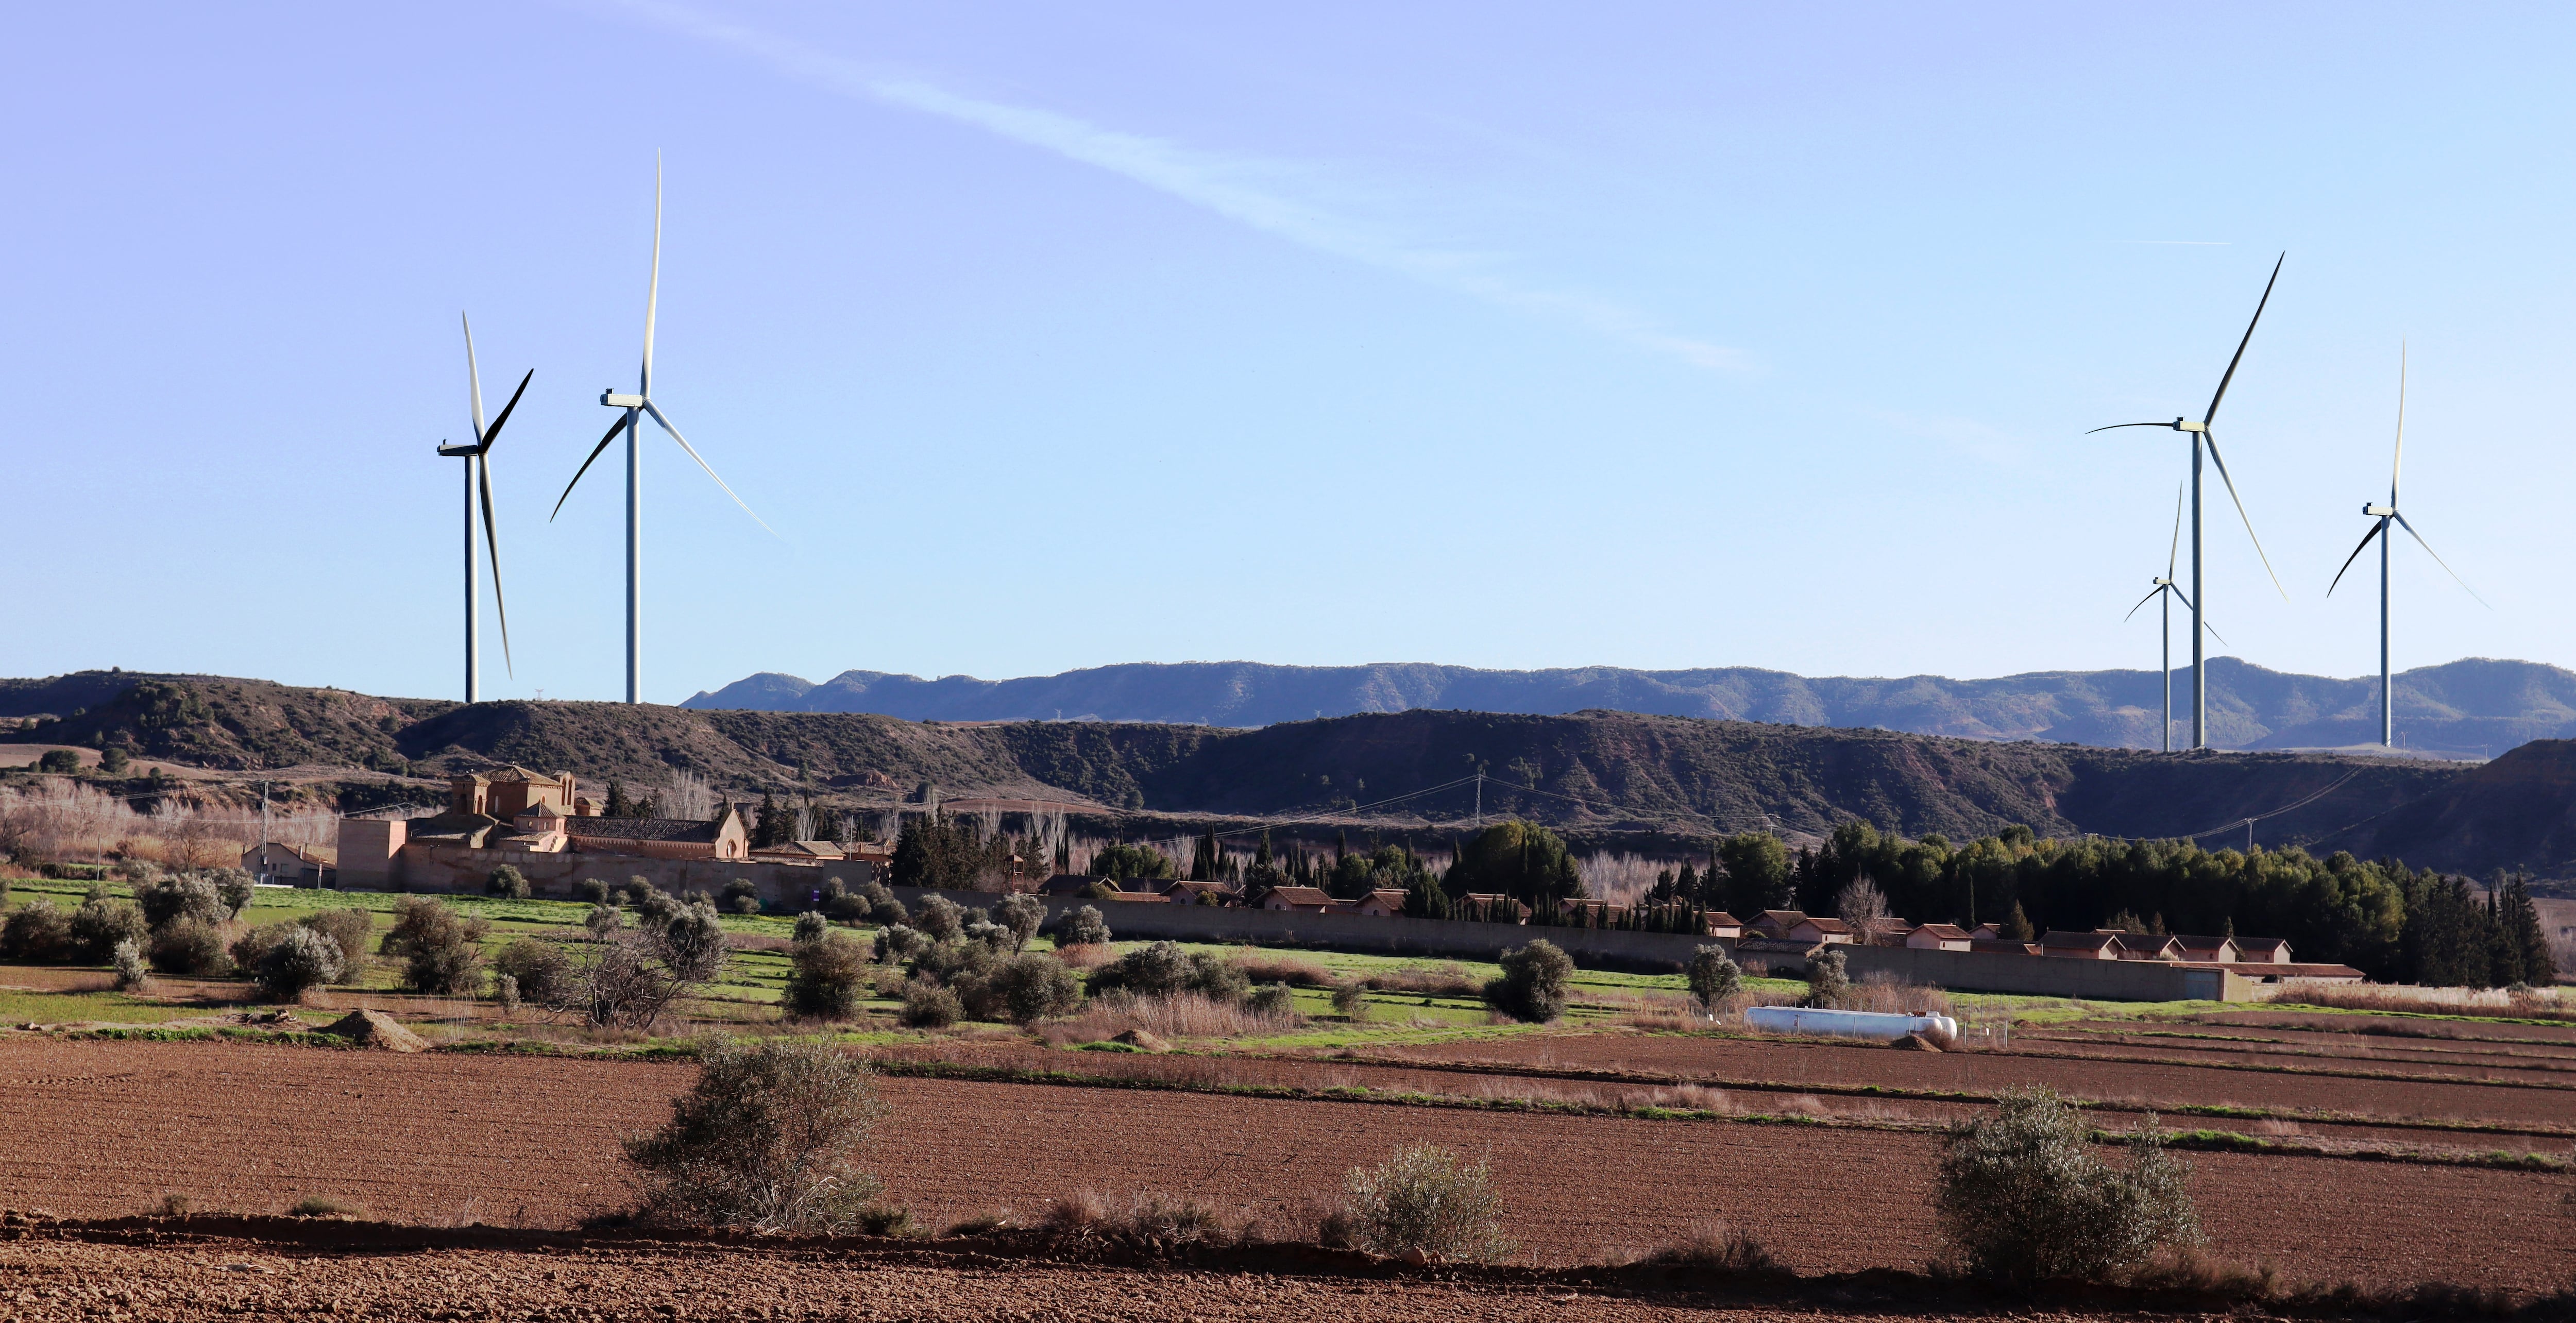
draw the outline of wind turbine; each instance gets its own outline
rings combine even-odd
[[[487,429],[469,320],[461,314],[468,358],[471,419],[476,441],[466,445],[439,444],[438,455],[465,459],[464,567],[465,605],[465,702],[479,702],[479,674],[477,576],[475,541],[476,503],[480,496],[483,529],[492,562],[493,584],[505,653],[505,667],[515,670],[511,664],[487,455],[534,374],[531,368],[497,419]]]
[[[2218,449],[2213,429],[2214,419],[2263,312],[2285,257],[2285,251],[2277,261],[2254,315],[2203,417],[2196,422],[2182,416],[2170,421],[2121,424],[2091,430],[2087,434],[2124,427],[2169,427],[2192,437],[2191,524],[2194,540],[2193,590],[2186,600],[2193,612],[2192,671],[2192,748],[2206,748],[2206,682],[2203,632],[2205,624],[2204,525],[2202,512],[2203,450],[2216,465],[2263,564],[2286,602],[2287,596],[2262,549]]]
[[[604,435],[558,499],[556,515],[580,478],[622,431],[627,439],[627,630],[626,701],[631,704],[641,702],[641,490],[640,419],[649,415],[763,530],[773,532],[712,469],[654,403],[650,390],[658,293],[658,275],[662,225],[662,165],[657,152],[654,240],[638,391],[632,395],[603,391],[600,404],[621,410],[620,417]]]
[[[2362,539],[2330,585],[2329,597],[2343,574],[2375,538],[2381,544],[2380,644],[2381,660],[2382,744],[2393,748],[2393,691],[2390,655],[2390,546],[2394,539],[2386,531],[2392,521],[2409,533],[2480,605],[2489,605],[2437,555],[2400,512],[2398,497],[2402,460],[2406,365],[2405,350],[2401,344],[2401,376],[2395,452],[2392,464],[2391,494],[2386,507],[2365,503],[2361,513],[2376,520],[2370,532]]]
[[[2177,484],[2177,513],[2166,575],[2152,579],[2154,588],[2136,604],[2124,618],[2124,623],[2149,601],[2161,597],[2167,598],[2160,606],[2162,614],[2162,665],[2160,669],[2164,716],[2162,747],[2165,752],[2172,752],[2172,699],[2170,675],[2170,606],[2172,597],[2183,596],[2174,578],[2182,513],[2183,487]],[[2210,633],[2224,643],[2223,638],[2210,626]],[[2189,597],[2182,597],[2186,606],[2192,605]]]

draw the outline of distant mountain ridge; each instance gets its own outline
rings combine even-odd
[[[920,721],[1106,720],[1250,727],[1315,718],[1433,708],[1544,716],[1599,710],[1797,725],[1867,728],[1985,740],[2039,739],[2106,747],[2155,748],[2162,701],[2155,673],[2142,671],[2038,672],[1990,679],[1809,677],[1748,667],[1655,671],[1610,667],[1509,671],[1418,663],[1307,667],[1243,662],[1122,664],[999,681],[850,670],[820,684],[778,673],[761,673],[683,702],[689,709],[873,713]],[[2410,751],[2489,759],[2531,739],[2576,737],[2576,672],[2541,662],[2465,659],[2396,676],[2398,725]],[[2223,656],[2210,661],[2211,743],[2229,749],[2340,748],[2376,742],[2378,729],[2376,677],[2348,679],[2282,673]],[[2187,717],[2188,671],[2175,673],[2176,717]]]

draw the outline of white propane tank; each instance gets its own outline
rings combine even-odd
[[[1949,1037],[1957,1036],[1956,1020],[1947,1016],[1863,1012],[1780,1006],[1760,1006],[1747,1009],[1745,1016],[1748,1026],[1761,1032],[1861,1038],[1882,1041],[1892,1041],[1916,1033],[1936,1032]]]

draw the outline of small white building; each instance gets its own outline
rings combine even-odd
[[[1957,951],[1971,950],[1972,935],[1952,924],[1932,923],[1917,928],[1907,935],[1904,945],[1912,949]]]

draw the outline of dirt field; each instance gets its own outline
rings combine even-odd
[[[1637,1298],[1561,1286],[1468,1285],[1166,1270],[1149,1271],[1022,1262],[942,1263],[933,1255],[870,1261],[741,1249],[547,1253],[477,1250],[311,1254],[230,1241],[163,1249],[46,1241],[0,1243],[0,1315],[36,1319],[97,1315],[186,1321],[325,1312],[335,1317],[572,1319],[576,1318],[950,1320],[1090,1320],[1268,1319],[1355,1323],[1466,1323],[1487,1320],[1611,1323],[1682,1318],[1728,1323],[1815,1318],[1814,1304],[1746,1306],[1667,1296]],[[1836,1316],[1850,1323],[2005,1316],[2001,1311],[1928,1312],[1884,1298],[1837,1301]],[[2035,1312],[2023,1306],[2009,1316],[2023,1323],[2094,1316]]]
[[[1631,1071],[1685,1082],[1773,1082],[1785,1087],[1822,1083],[1986,1092],[2018,1084],[2045,1084],[2079,1097],[2169,1105],[2184,1103],[2355,1112],[2397,1121],[2426,1117],[2576,1125],[2576,1087],[2525,1088],[2423,1081],[2385,1081],[2214,1067],[1988,1053],[1909,1054],[1872,1047],[1776,1043],[1673,1034],[1542,1037],[1374,1050],[1372,1059]],[[2310,1061],[2298,1064],[2333,1068],[2360,1064]]]
[[[1052,1197],[1086,1187],[1114,1197],[1155,1189],[1285,1228],[1303,1203],[1335,1193],[1342,1171],[1411,1140],[1433,1139],[1492,1160],[1512,1214],[1510,1232],[1545,1262],[1589,1261],[1670,1242],[1710,1219],[1732,1222],[1802,1271],[1919,1265],[1937,1249],[1926,1197],[1934,1140],[1922,1134],[1527,1115],[1086,1088],[887,1079],[882,1088],[897,1110],[875,1149],[889,1198],[934,1223],[1004,1207],[1035,1213]],[[0,1042],[0,1090],[21,1130],[0,1173],[0,1205],[82,1216],[134,1213],[166,1192],[191,1193],[204,1207],[272,1212],[308,1195],[338,1196],[399,1220],[561,1225],[618,1200],[616,1140],[660,1121],[668,1097],[691,1078],[688,1065],[491,1056],[400,1056],[210,1043],[77,1042],[16,1035]],[[2233,1257],[2269,1260],[2294,1277],[2401,1284],[2430,1279],[2489,1286],[2554,1287],[2576,1273],[2576,1246],[2557,1203],[2568,1177],[2328,1159],[2195,1154],[2194,1191],[2215,1246]]]

